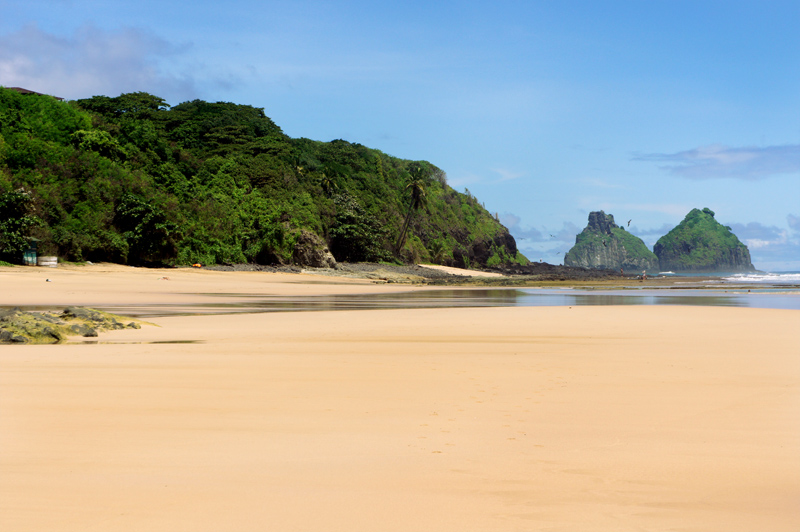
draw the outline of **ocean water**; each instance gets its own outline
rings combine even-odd
[[[743,273],[737,272],[722,272],[710,274],[706,273],[683,273],[677,274],[670,271],[664,271],[657,275],[676,279],[685,278],[689,280],[695,278],[712,278],[709,283],[729,284],[732,283],[743,283],[765,285],[796,285],[800,286],[800,272],[796,271],[778,272],[763,272],[763,271]]]
[[[659,275],[675,279],[677,287],[685,285],[687,290],[661,289],[660,291],[644,290],[642,296],[646,304],[690,304],[714,306],[736,306],[758,308],[792,309],[800,310],[800,271],[768,272],[759,271],[745,273],[735,272],[708,274],[676,274],[672,272],[661,272]],[[692,287],[702,288],[693,290]]]
[[[548,290],[526,289],[529,298],[521,306],[551,306],[612,305],[672,305],[695,306],[714,306],[783,309],[800,310],[800,289],[789,290],[772,288],[756,289],[750,288],[731,287],[727,289],[690,288],[684,289],[653,289],[649,288],[617,290]]]

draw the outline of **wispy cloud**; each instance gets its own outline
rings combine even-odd
[[[645,240],[650,239],[654,241],[666,234],[675,227],[675,224],[670,224],[666,223],[659,227],[655,227],[640,229],[635,225],[631,228],[630,232]]]
[[[448,184],[454,188],[465,187],[472,184],[479,183],[483,181],[479,175],[473,174],[452,175],[448,174]]]
[[[798,236],[800,236],[800,216],[796,216],[788,213],[787,218],[787,222],[790,228],[794,231],[798,233]]]
[[[492,168],[490,171],[500,177],[491,176],[489,177],[473,173],[453,176],[448,176],[448,181],[451,186],[458,187],[479,183],[486,185],[491,185],[519,179],[527,174],[523,173],[501,168]]]
[[[169,72],[159,66],[162,61],[184,53],[189,47],[175,45],[147,31],[133,28],[124,28],[114,31],[105,31],[91,25],[86,25],[75,31],[73,35],[65,37],[44,32],[35,25],[29,25],[16,32],[0,36],[0,82],[5,86],[18,86],[70,99],[82,98],[100,94],[113,96],[125,92],[143,91],[155,93],[159,96],[188,99],[196,96],[196,81],[192,74]]]
[[[729,147],[721,145],[712,145],[669,154],[659,153],[634,155],[633,160],[668,163],[659,167],[672,174],[690,179],[699,179],[731,178],[755,181],[782,174],[800,174],[800,145],[788,145],[757,147]]]
[[[495,168],[491,170],[500,175],[500,178],[495,181],[498,182],[503,182],[517,179],[524,176],[525,174],[521,172],[515,172],[507,169],[499,168]]]

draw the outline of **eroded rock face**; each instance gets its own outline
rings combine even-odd
[[[636,271],[647,270],[654,271],[658,269],[658,259],[646,246],[642,240],[626,231],[615,223],[613,215],[607,215],[602,211],[594,211],[589,214],[587,227],[576,237],[576,243],[565,256],[564,262],[565,266],[599,269],[628,270]]]
[[[301,230],[293,253],[292,262],[299,266],[305,266],[317,268],[334,268],[337,262],[324,241],[317,235],[311,231]]]
[[[748,248],[731,232],[730,228],[722,225],[714,219],[715,213],[708,208],[691,210],[681,223],[657,241],[654,247],[654,251],[658,258],[661,269],[665,271],[684,272],[735,272],[754,271]]]
[[[453,254],[453,261],[445,265],[462,268],[486,267],[492,257],[499,252],[510,258],[516,257],[518,251],[514,237],[506,231],[504,231],[489,237],[481,238],[474,241],[463,250],[455,250]]]

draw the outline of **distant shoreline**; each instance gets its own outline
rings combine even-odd
[[[137,271],[169,272],[182,271],[250,272],[315,275],[323,277],[349,279],[359,279],[376,283],[386,283],[434,286],[515,287],[542,286],[574,286],[598,288],[632,287],[639,288],[670,288],[717,289],[721,287],[752,287],[757,284],[761,287],[800,288],[800,273],[742,272],[709,272],[705,273],[683,272],[678,273],[670,272],[648,273],[644,280],[639,272],[626,272],[622,275],[612,270],[596,270],[543,263],[532,263],[527,266],[500,267],[484,270],[468,270],[444,266],[420,264],[402,265],[383,263],[349,263],[341,262],[334,268],[305,268],[293,265],[268,265],[250,264],[214,265],[197,268],[188,266],[166,267],[129,266],[110,263],[61,263],[54,269],[25,266],[0,266],[0,272],[84,270],[89,269],[96,271],[106,269]],[[753,282],[752,277],[758,278],[757,283]],[[742,279],[730,279],[739,275]]]

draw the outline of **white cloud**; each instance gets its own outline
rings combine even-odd
[[[456,188],[464,187],[471,184],[480,183],[482,180],[478,175],[474,174],[467,174],[457,175],[454,177],[448,173],[448,183],[451,187]]]
[[[521,220],[519,216],[509,212],[505,212],[499,215],[500,222],[509,229],[509,231],[517,240],[542,241],[542,233],[538,230],[532,227],[524,228],[519,225]]]
[[[659,153],[635,155],[634,161],[650,161],[668,163],[660,167],[672,174],[691,179],[733,178],[747,180],[761,180],[775,175],[792,174],[800,175],[800,145],[786,145],[759,147],[730,147],[719,145],[711,145],[670,154]]]
[[[70,36],[64,37],[44,32],[35,25],[29,25],[16,32],[0,36],[0,83],[5,86],[20,86],[32,90],[70,99],[82,98],[100,94],[114,96],[125,92],[146,91],[164,97],[188,99],[196,96],[196,81],[192,75],[170,72],[160,66],[163,62],[188,50],[186,46],[177,46],[149,32],[132,28],[125,28],[114,31],[105,31],[90,25],[83,26]]]
[[[774,244],[774,242],[765,240],[755,239],[745,239],[744,242],[745,244],[752,253],[754,249],[755,250],[761,248],[766,248]]]
[[[756,222],[751,222],[746,224],[730,223],[731,230],[749,249],[752,261],[756,267],[763,267],[769,269],[795,269],[800,263],[800,217],[789,214],[787,218],[789,229],[772,226],[766,226]]]

